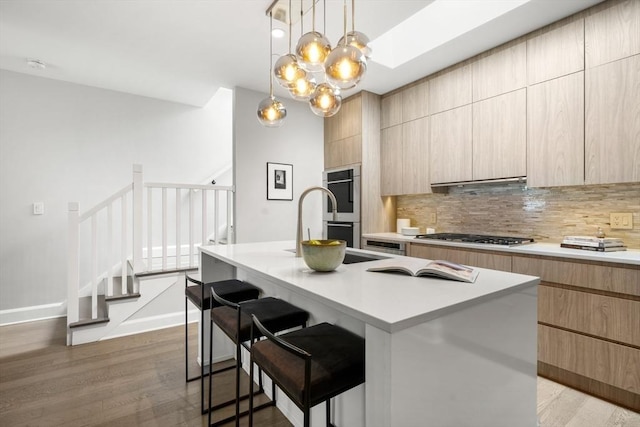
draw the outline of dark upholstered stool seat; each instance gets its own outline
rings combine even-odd
[[[249,341],[251,337],[252,314],[256,316],[271,331],[276,332],[304,325],[308,319],[309,313],[287,302],[280,299],[269,297],[239,303],[241,316],[240,323],[239,340],[237,329],[237,319],[238,315],[236,309],[227,306],[215,307],[211,312],[211,321],[217,325],[228,336],[236,342],[242,342]]]
[[[311,354],[310,389],[310,399],[309,406],[312,407],[364,382],[365,378],[365,340],[358,336],[342,328],[326,323],[316,325],[285,334],[277,337]],[[300,406],[304,405],[305,385],[305,360],[282,348],[269,339],[255,342],[251,349],[253,360],[260,367]]]
[[[211,283],[188,286],[185,289],[185,295],[197,308],[206,310],[211,307],[211,287],[213,286],[216,293],[223,298],[236,303],[249,300],[257,299],[260,293],[260,289],[246,282],[235,279],[230,279]],[[214,301],[214,307],[220,306],[219,302]]]

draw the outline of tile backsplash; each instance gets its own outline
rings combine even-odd
[[[418,226],[424,233],[426,227],[436,228],[436,232],[456,232],[533,237],[536,241],[561,242],[563,235],[594,235],[600,226],[608,237],[621,237],[629,248],[640,248],[640,183],[622,184],[543,188],[528,188],[522,184],[466,185],[462,187],[450,187],[447,193],[438,193],[397,197],[397,218],[410,218],[412,226]],[[610,216],[611,212],[631,212],[633,216],[633,229],[623,230],[610,230]],[[436,224],[429,222],[432,213],[436,213]]]

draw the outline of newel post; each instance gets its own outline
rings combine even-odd
[[[143,213],[143,186],[142,165],[138,164],[134,164],[133,167],[133,245],[133,263],[134,274],[143,270],[142,259],[143,248],[142,247]]]
[[[68,242],[67,291],[67,326],[79,320],[79,202],[68,202]],[[70,329],[67,327],[67,345],[72,345],[71,338]]]

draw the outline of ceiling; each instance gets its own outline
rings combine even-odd
[[[0,0],[0,68],[12,71],[198,106],[205,106],[219,87],[232,88],[238,86],[267,93],[269,86],[269,21],[265,14],[271,0]],[[392,69],[375,62],[375,48],[364,80],[358,88],[382,94],[595,4],[603,0],[437,0],[450,3],[462,17],[468,9],[468,2],[487,4],[516,1],[519,5],[510,11],[475,28],[457,35],[409,61]],[[373,41],[387,31],[431,4],[435,0],[356,0],[356,29],[366,34]],[[326,0],[327,35],[334,45],[342,34],[343,0]],[[274,41],[273,53],[288,53],[287,36]],[[47,65],[45,70],[29,68],[26,59],[38,59]],[[318,2],[316,29],[323,30],[322,0]],[[297,22],[292,30],[294,47],[301,30]],[[311,14],[307,13],[303,21],[305,33],[311,27]],[[281,88],[276,88],[276,95],[287,96]],[[274,26],[286,28],[284,24],[275,21]]]

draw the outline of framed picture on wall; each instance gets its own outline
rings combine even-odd
[[[293,166],[289,164],[273,163],[267,162],[267,200],[293,200]]]

